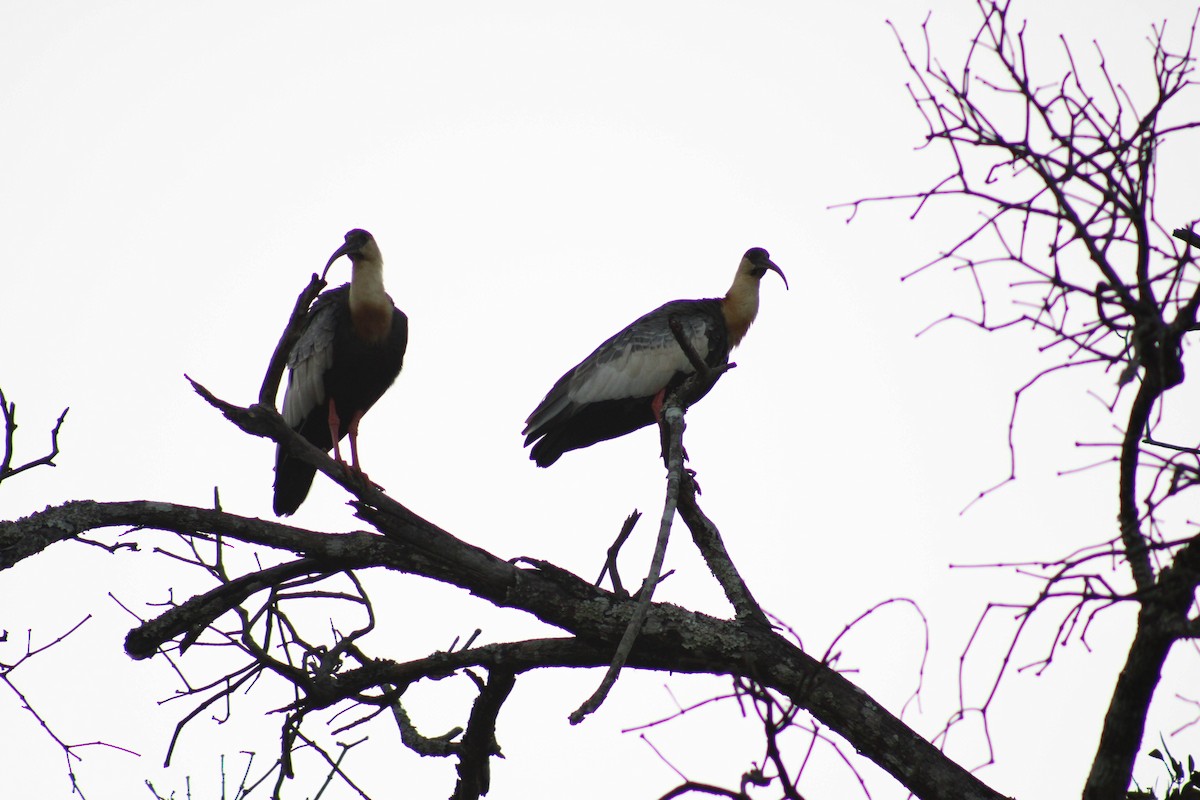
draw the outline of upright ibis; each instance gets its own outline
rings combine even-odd
[[[744,253],[730,288],[723,298],[672,301],[638,319],[599,346],[581,362],[561,377],[525,422],[525,447],[532,445],[530,457],[539,467],[549,467],[564,453],[625,434],[657,422],[665,395],[695,371],[669,326],[671,318],[677,320],[696,353],[711,368],[727,363],[730,349],[739,344],[758,313],[760,280],[768,269],[779,274],[787,287],[786,277],[764,249],[755,247]]]
[[[401,370],[408,339],[408,320],[384,290],[382,254],[373,236],[365,230],[355,229],[345,234],[345,243],[329,258],[326,269],[344,254],[353,263],[350,283],[322,293],[309,309],[302,332],[288,358],[289,376],[281,414],[290,427],[323,451],[334,450],[335,458],[342,463],[339,441],[349,434],[352,459],[351,469],[362,475],[357,448],[358,422],[394,381]],[[290,515],[298,509],[309,491],[316,470],[312,465],[287,455],[280,446],[276,455],[273,508],[277,515]]]

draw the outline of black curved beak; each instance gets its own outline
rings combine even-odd
[[[768,259],[766,263],[768,269],[773,271],[780,275],[785,285],[785,289],[791,291],[787,279],[782,270],[773,262]]]
[[[332,254],[328,260],[322,273],[322,281],[326,278],[328,271],[331,266],[337,259],[354,251],[355,247],[348,239],[340,248]]]
[[[325,266],[326,272],[332,264],[339,258],[351,252],[352,247],[350,242],[346,242],[331,255]]]

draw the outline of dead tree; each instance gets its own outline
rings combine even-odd
[[[1091,800],[1123,798],[1130,782],[1147,714],[1166,657],[1176,644],[1200,638],[1195,595],[1200,582],[1200,538],[1191,530],[1169,528],[1162,512],[1200,482],[1200,432],[1191,430],[1184,441],[1162,441],[1159,434],[1174,411],[1163,406],[1164,395],[1185,380],[1183,345],[1197,329],[1200,288],[1196,234],[1187,226],[1174,232],[1157,215],[1155,199],[1159,159],[1194,160],[1197,142],[1184,136],[1200,122],[1178,117],[1184,97],[1196,98],[1193,77],[1196,18],[1175,49],[1169,48],[1165,23],[1149,37],[1155,92],[1135,99],[1109,70],[1100,47],[1083,59],[1060,37],[1063,74],[1035,73],[1023,22],[1013,18],[1008,0],[976,0],[982,21],[962,66],[946,67],[935,57],[926,20],[922,45],[916,51],[897,33],[911,78],[908,91],[928,127],[925,145],[947,157],[951,168],[927,190],[851,203],[852,218],[864,201],[883,200],[915,202],[914,217],[938,202],[968,205],[978,212],[978,222],[920,270],[940,267],[968,275],[978,290],[979,311],[946,316],[990,331],[1029,331],[1040,352],[1058,353],[1057,363],[1037,373],[1015,394],[1009,441],[1022,393],[1047,375],[1063,370],[1090,370],[1122,435],[1104,444],[1118,468],[1113,487],[1119,498],[1119,520],[1112,537],[1049,564],[1025,566],[1042,577],[1042,587],[1034,598],[990,606],[1019,611],[1008,653],[988,696],[973,710],[986,715],[1028,620],[1066,598],[1071,600],[1045,656],[1048,665],[1058,644],[1084,632],[1096,614],[1118,605],[1137,604],[1137,628],[1111,701],[1083,797]],[[996,312],[998,297],[1012,302]]]
[[[803,759],[788,759],[780,736],[810,721],[812,738],[836,737],[883,768],[917,797],[997,800],[1000,796],[839,673],[831,656],[817,658],[755,602],[696,498],[695,482],[681,464],[684,398],[668,403],[666,529],[676,507],[729,600],[732,612],[725,620],[652,600],[653,573],[631,597],[614,574],[610,591],[543,560],[506,561],[421,518],[397,500],[353,476],[289,429],[271,405],[282,368],[276,359],[257,401],[245,407],[222,400],[197,383],[195,391],[243,432],[271,439],[345,489],[367,531],[321,532],[209,508],[148,501],[66,503],[0,526],[0,571],[69,540],[93,541],[98,531],[119,526],[137,531],[122,543],[146,542],[207,575],[212,588],[142,618],[124,640],[129,656],[186,665],[200,647],[227,655],[219,673],[185,687],[192,708],[181,716],[176,736],[202,714],[245,690],[268,682],[290,688],[292,700],[281,709],[277,759],[251,786],[275,784],[274,796],[298,771],[300,756],[315,754],[326,774],[360,792],[344,758],[362,739],[330,744],[330,736],[356,735],[382,719],[399,728],[404,745],[419,753],[454,758],[459,771],[454,797],[475,798],[488,792],[490,759],[499,752],[504,708],[517,681],[536,680],[535,669],[592,667],[728,675],[736,697],[762,721],[765,757],[732,790],[684,782],[669,797],[692,793],[747,798],[759,788],[793,799]],[[952,172],[930,189],[910,195],[919,210],[940,199],[980,203],[983,221],[928,266],[947,265],[973,276],[981,290],[979,316],[951,315],[991,331],[1029,326],[1063,357],[1056,369],[1094,368],[1112,387],[1111,408],[1123,417],[1123,436],[1113,444],[1119,468],[1120,522],[1112,538],[1045,568],[1043,592],[1021,604],[1025,619],[1042,612],[1050,598],[1072,598],[1064,630],[1115,604],[1138,604],[1138,629],[1111,705],[1086,797],[1122,798],[1163,659],[1175,643],[1200,635],[1193,599],[1200,580],[1200,540],[1190,533],[1165,531],[1158,512],[1200,480],[1196,442],[1157,442],[1164,394],[1184,380],[1181,345],[1195,328],[1200,292],[1193,251],[1156,221],[1153,206],[1155,166],[1165,138],[1198,125],[1161,123],[1163,109],[1190,86],[1192,38],[1180,54],[1168,50],[1161,29],[1151,38],[1159,95],[1140,113],[1100,63],[1100,93],[1092,94],[1071,60],[1067,77],[1046,87],[1027,72],[1022,28],[1012,29],[1007,5],[980,1],[983,21],[962,74],[947,72],[930,57],[909,60],[914,101],[929,124],[928,143],[949,148]],[[369,568],[430,578],[499,607],[532,614],[561,633],[538,639],[477,644],[474,636],[442,652],[397,654],[372,652],[366,638],[379,614],[357,574]],[[425,682],[451,677],[469,683],[476,699],[459,728],[436,735],[421,732],[403,707],[406,693]],[[996,93],[1022,98],[1027,112],[1012,119],[989,116],[987,103]],[[996,320],[983,300],[1010,285],[1019,304],[1014,315]],[[314,628],[303,608],[314,603],[338,623]],[[1119,575],[1102,569],[1103,558],[1121,560]]]
[[[668,403],[672,447],[670,492],[730,599],[735,616],[722,620],[650,600],[645,586],[640,597],[601,588],[546,561],[507,562],[452,535],[356,477],[290,430],[273,408],[257,403],[245,408],[226,403],[196,384],[196,390],[245,432],[274,439],[352,493],[356,513],[374,532],[326,533],[210,509],[155,502],[70,502],[0,526],[0,570],[58,544],[107,527],[122,526],[179,537],[184,546],[175,556],[210,574],[215,587],[138,624],[126,637],[126,652],[135,659],[158,657],[181,663],[198,646],[227,648],[234,666],[203,684],[187,687],[196,704],[181,720],[177,733],[202,713],[261,679],[283,680],[293,688],[296,699],[283,710],[278,761],[272,772],[277,791],[294,773],[293,758],[300,748],[320,753],[334,775],[354,787],[339,758],[305,729],[306,720],[330,709],[346,719],[334,732],[343,734],[388,713],[400,728],[405,744],[418,752],[456,757],[460,779],[454,797],[479,797],[488,789],[488,759],[499,751],[495,734],[498,715],[516,680],[534,669],[612,666],[619,645],[640,617],[624,658],[625,668],[725,675],[737,679],[771,725],[773,709],[805,709],[821,724],[876,761],[920,798],[997,798],[1001,797],[866,695],[829,664],[809,654],[769,625],[720,545],[717,529],[698,508],[692,477],[681,469],[682,412]],[[375,611],[355,572],[373,567],[424,576],[458,587],[497,606],[526,611],[563,632],[563,637],[463,646],[401,662],[369,653],[361,640],[374,627]],[[402,696],[419,682],[459,675],[476,683],[477,699],[462,729],[431,738],[418,732],[403,709]],[[362,620],[354,629],[313,631],[297,621],[299,608],[314,602],[357,608]],[[281,563],[237,575],[229,574],[227,550],[235,542],[273,551]]]

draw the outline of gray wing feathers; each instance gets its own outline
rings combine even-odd
[[[709,347],[708,328],[711,323],[706,316],[687,313],[675,308],[664,307],[644,316],[604,343],[578,365],[562,377],[529,418],[524,433],[529,433],[576,405],[606,400],[651,396],[666,385],[675,373],[694,371],[670,329],[669,320],[673,313],[682,326],[686,337],[702,359],[707,358]]]
[[[324,375],[332,365],[334,334],[337,318],[336,305],[332,298],[327,300],[328,293],[319,298],[310,311],[308,321],[288,359],[289,373],[288,383],[284,398],[282,414],[288,425],[297,428],[310,411],[326,402]]]
[[[579,366],[571,375],[567,393],[574,402],[582,403],[652,395],[667,384],[675,372],[693,372],[689,361],[670,330],[667,317],[652,319],[626,329]],[[708,346],[705,319],[679,319],[685,335],[702,359],[707,356]]]

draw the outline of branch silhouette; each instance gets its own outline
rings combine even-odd
[[[308,713],[348,697],[384,708],[414,682],[472,665],[497,670],[493,676],[547,667],[592,667],[605,666],[638,610],[638,600],[608,592],[565,570],[544,562],[511,563],[469,544],[425,520],[371,486],[347,477],[334,461],[289,430],[277,413],[258,404],[245,409],[220,400],[198,384],[193,384],[204,398],[247,434],[269,437],[311,463],[357,498],[352,502],[357,516],[376,530],[330,534],[216,510],[152,501],[106,502],[74,501],[0,525],[0,570],[88,531],[118,526],[188,535],[211,535],[300,555],[274,573],[254,572],[189,600],[134,628],[126,642],[132,656],[145,657],[167,646],[174,638],[195,642],[196,632],[256,590],[270,594],[269,578],[309,578],[374,567],[419,575],[457,586],[497,606],[525,611],[566,633],[564,639],[487,646],[400,664],[364,655],[358,667],[327,669],[289,667],[269,657],[261,647],[244,645],[255,660],[248,668],[267,667],[296,686],[301,698],[290,711],[293,727]],[[932,798],[996,798],[1000,797],[839,674],[760,623],[712,618],[671,604],[649,602],[644,624],[626,659],[629,668],[717,674],[747,678],[792,700],[886,769],[918,796]],[[252,626],[252,614],[239,610],[246,617],[228,637],[243,637]],[[467,785],[480,786],[477,761]],[[325,649],[303,645],[315,657]],[[357,657],[355,647],[345,647],[344,653]]]

